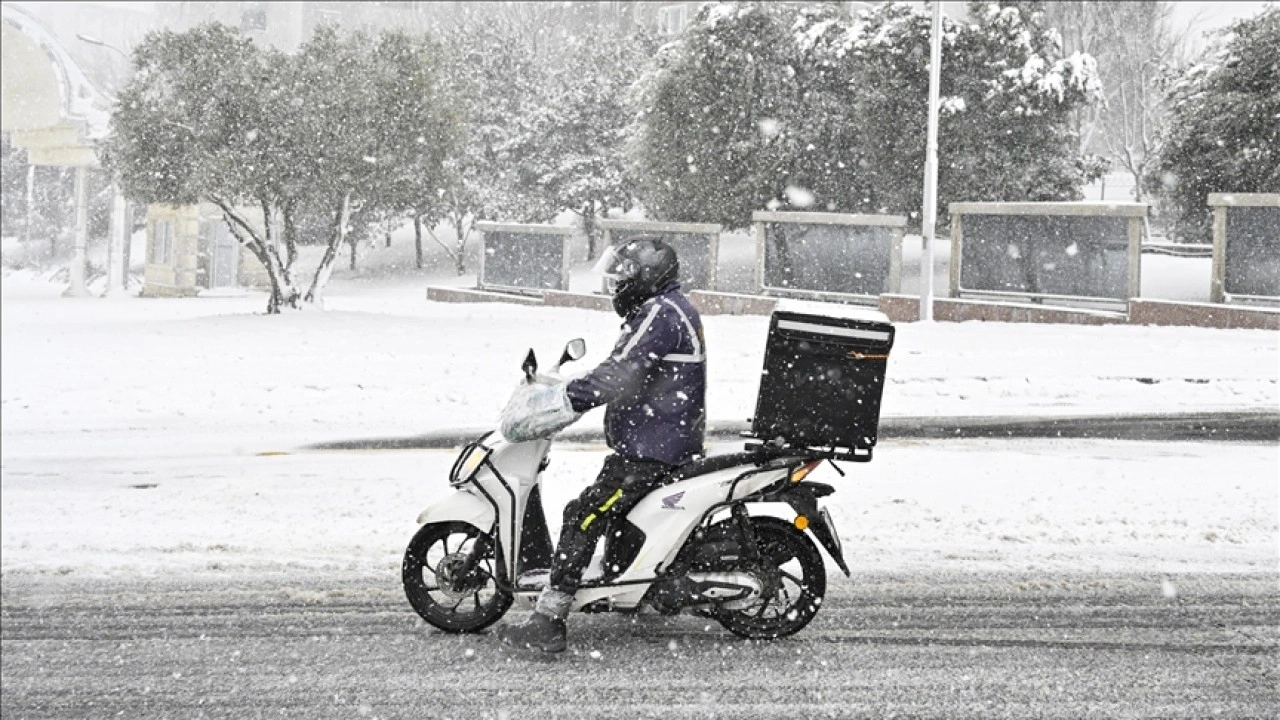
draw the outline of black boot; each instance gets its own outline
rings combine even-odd
[[[535,611],[523,623],[502,626],[497,632],[499,639],[506,645],[519,649],[530,649],[548,653],[563,652],[566,648],[567,627],[564,620]]]

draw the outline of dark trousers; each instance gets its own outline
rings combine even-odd
[[[640,500],[666,480],[675,467],[656,461],[628,459],[615,454],[607,457],[596,481],[565,506],[560,537],[552,561],[549,588],[573,595],[581,583],[583,573],[590,561],[599,540],[615,518],[623,518]]]

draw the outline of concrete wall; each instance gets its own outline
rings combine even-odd
[[[199,288],[197,283],[199,264],[198,250],[199,238],[199,209],[195,206],[181,206],[155,204],[148,206],[146,228],[147,243],[144,283],[141,295],[145,297],[177,297],[194,296]],[[156,259],[156,250],[159,240],[157,234],[163,224],[167,224],[170,229],[172,240],[167,258]]]

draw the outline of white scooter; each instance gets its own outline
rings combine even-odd
[[[849,574],[831,518],[817,500],[835,491],[830,485],[801,481],[823,462],[834,458],[861,461],[871,457],[839,455],[817,449],[776,448],[759,442],[743,452],[697,459],[681,468],[609,528],[575,598],[573,610],[633,612],[648,607],[666,615],[689,611],[713,618],[735,634],[749,638],[778,638],[798,632],[814,618],[824,597],[827,576],[822,557],[806,530],[823,546],[845,575]],[[418,515],[419,529],[408,546],[403,563],[403,583],[410,604],[431,625],[451,633],[475,633],[498,621],[518,598],[531,607],[547,581],[553,549],[542,506],[541,473],[547,466],[551,439],[512,443],[494,431],[465,446],[450,471],[451,493],[437,500]],[[785,503],[795,510],[794,520],[749,513],[748,507],[760,503]],[[560,365],[585,355],[584,341],[570,341],[551,375],[557,375]],[[536,382],[537,360],[531,349],[523,366],[527,382]]]

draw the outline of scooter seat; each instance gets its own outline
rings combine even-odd
[[[757,465],[759,461],[759,454],[750,452],[737,452],[696,459],[678,468],[670,477],[670,483],[738,466]]]

